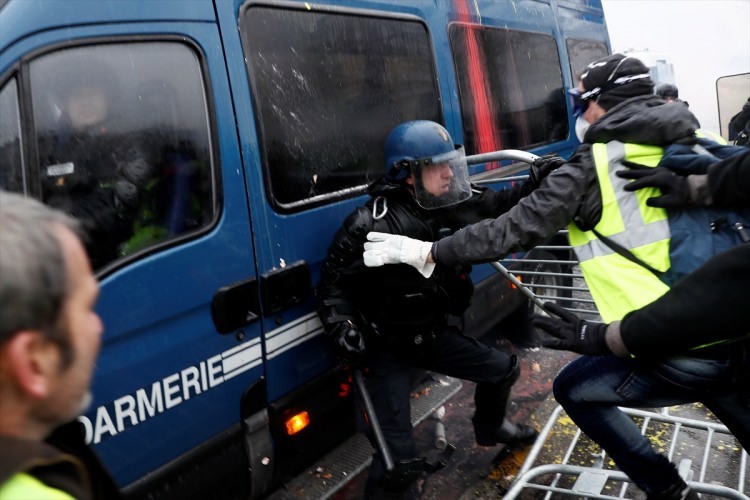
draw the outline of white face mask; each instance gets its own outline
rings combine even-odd
[[[577,137],[580,142],[583,142],[586,133],[590,126],[590,123],[581,115],[579,115],[576,120],[575,125],[575,132]]]

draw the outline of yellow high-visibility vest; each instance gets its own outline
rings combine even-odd
[[[728,143],[722,136],[712,132],[705,130],[697,129],[695,133],[696,137],[701,138],[712,140],[717,143],[723,145],[728,145]]]
[[[14,474],[7,481],[0,485],[0,500],[20,500],[33,499],[56,500],[75,500],[75,498],[66,492],[49,486],[39,480],[31,475],[23,472]]]
[[[657,188],[646,188],[631,192],[624,191],[623,186],[630,181],[616,176],[615,171],[627,168],[621,162],[625,159],[654,168],[658,164],[663,154],[663,148],[612,141],[606,144],[600,143],[592,145],[592,153],[602,197],[602,215],[594,230],[624,248],[657,271],[664,272],[670,268],[669,246],[670,233],[666,209],[647,206],[646,199],[662,194]],[[649,270],[619,254],[598,238],[594,231],[582,231],[574,222],[568,225],[570,243],[577,255],[583,275],[602,318],[607,323],[620,319],[629,312],[640,308],[652,302],[668,291],[669,287]]]

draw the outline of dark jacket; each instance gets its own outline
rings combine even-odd
[[[472,197],[458,205],[440,209],[426,210],[421,208],[407,189],[381,180],[369,187],[372,199],[349,215],[335,236],[330,246],[328,256],[322,267],[320,281],[316,291],[319,315],[326,331],[330,333],[349,320],[370,338],[376,331],[384,337],[428,332],[445,325],[448,314],[460,315],[469,304],[473,286],[468,275],[469,267],[458,265],[438,265],[430,278],[425,278],[411,266],[402,264],[375,268],[365,267],[362,256],[367,234],[372,231],[403,235],[421,240],[431,241],[452,233],[466,224],[498,215],[506,211],[531,190],[530,184],[518,185],[509,190],[497,191],[475,188]],[[376,219],[374,212],[385,215]]]
[[[739,112],[731,118],[728,124],[729,132],[729,140],[734,142],[738,145],[750,145],[750,96]]]
[[[739,338],[750,334],[750,310],[748,306],[747,291],[750,287],[750,243],[744,243],[712,258],[697,270],[674,285],[668,293],[652,303],[625,316],[620,325],[621,336],[628,350],[636,355],[657,352],[671,354],[679,353],[695,347],[730,338]],[[750,151],[709,167],[708,175],[708,188],[715,205],[739,208],[750,207]]]
[[[64,211],[80,220],[87,235],[87,248],[94,270],[98,269],[119,257],[118,247],[132,235],[134,210],[117,197],[116,183],[125,178],[124,171],[134,164],[147,164],[146,157],[136,137],[126,137],[121,134],[112,134],[103,129],[95,133],[61,134],[40,138],[39,157],[42,180],[42,195],[46,204]],[[72,173],[61,175],[54,169],[67,164],[72,165]]]
[[[31,441],[8,436],[0,436],[0,486],[18,473],[25,472],[50,487],[61,490],[80,500],[117,500],[122,498],[117,487],[94,453],[84,442],[80,423],[74,422],[57,429],[45,442]]]
[[[750,207],[750,150],[747,152],[730,158],[709,168],[708,173],[708,191],[711,195],[713,206],[743,208]]]
[[[602,209],[601,194],[591,154],[591,144],[616,140],[624,143],[663,146],[692,137],[700,124],[687,107],[670,105],[657,96],[649,95],[629,99],[615,106],[588,129],[583,143],[574,153],[567,163],[554,171],[541,182],[540,186],[506,213],[495,219],[485,220],[462,229],[449,238],[438,241],[433,245],[432,254],[435,261],[446,265],[485,262],[501,259],[511,252],[531,249],[573,221],[583,230],[590,230],[599,222]]]

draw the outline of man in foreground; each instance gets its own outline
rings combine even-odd
[[[89,389],[103,329],[102,322],[94,310],[99,288],[79,236],[79,226],[75,220],[32,199],[0,191],[0,451],[0,499],[70,499],[119,498],[118,491],[91,451],[81,443],[67,441],[74,432],[53,432],[82,413],[92,400]],[[54,433],[54,439],[62,438],[66,443],[55,447],[46,442]]]

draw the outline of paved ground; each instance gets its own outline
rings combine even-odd
[[[500,498],[525,458],[529,448],[507,449],[501,445],[494,447],[482,447],[475,444],[470,420],[474,410],[473,401],[474,383],[464,382],[462,389],[445,405],[446,413],[443,419],[447,440],[457,448],[447,468],[429,476],[422,486],[422,499],[427,500],[490,498]],[[521,362],[521,377],[514,386],[509,414],[512,421],[522,421],[541,429],[551,410],[549,402],[552,380],[557,372],[574,354],[535,348],[520,348],[503,338],[495,342],[503,349],[516,354]],[[416,437],[421,450],[427,457],[436,456],[439,452],[434,446],[435,420],[427,419],[416,428]],[[366,471],[333,497],[337,500],[360,499]]]

